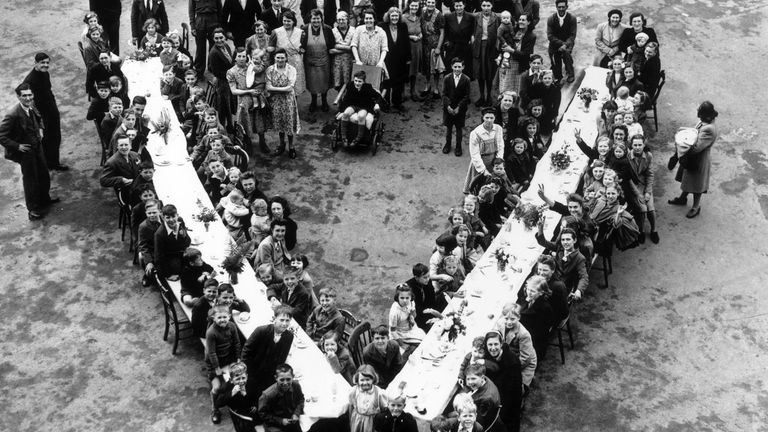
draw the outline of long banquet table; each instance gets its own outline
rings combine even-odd
[[[193,216],[199,213],[201,207],[214,208],[191,163],[187,160],[186,141],[169,101],[160,97],[160,81],[162,66],[158,58],[154,58],[143,62],[126,60],[121,68],[128,79],[130,96],[142,95],[147,96],[147,104],[144,114],[149,120],[156,120],[163,109],[170,113],[172,125],[166,144],[159,135],[150,133],[147,147],[155,165],[154,184],[159,198],[166,204],[174,204],[190,231],[193,246],[201,250],[204,261],[212,265],[218,274],[217,279],[222,282],[229,281],[228,276],[221,268],[221,263],[234,243],[227,229],[222,223],[211,223],[207,232],[202,222],[193,221]],[[334,373],[325,357],[308,336],[294,321],[292,325],[296,335],[287,360],[294,370],[306,397],[305,414],[301,418],[302,429],[306,430],[319,418],[336,418],[344,412],[350,387],[341,375]],[[270,323],[273,317],[272,307],[266,297],[266,286],[256,279],[253,269],[247,262],[234,287],[237,297],[246,301],[251,308],[250,319],[245,322],[235,319],[236,324],[246,338],[259,326]],[[180,282],[168,282],[187,316],[191,315],[191,310],[180,302]]]
[[[421,430],[427,430],[425,423],[443,412],[457,389],[457,380],[460,366],[465,355],[471,351],[471,342],[474,337],[485,335],[501,317],[501,309],[505,302],[516,301],[518,292],[544,249],[535,240],[535,231],[526,230],[522,223],[510,217],[488,249],[478,262],[476,268],[468,275],[462,288],[467,304],[464,310],[463,321],[467,328],[465,335],[459,336],[452,348],[442,341],[440,326],[434,326],[390,385],[397,386],[402,382],[406,383],[405,393],[410,400],[405,409],[419,420]],[[593,88],[599,92],[598,100],[593,102],[588,111],[584,110],[582,102],[575,98],[565,112],[558,131],[553,135],[551,144],[546,154],[538,164],[530,187],[522,196],[522,201],[539,205],[544,203],[537,194],[539,184],[543,185],[548,196],[563,202],[567,194],[575,192],[588,163],[588,159],[575,144],[574,129],[580,129],[582,138],[588,143],[593,143],[597,136],[597,120],[602,103],[610,97],[604,80],[608,69],[588,67],[580,86]],[[551,168],[550,153],[564,148],[570,156],[572,162],[567,170],[555,171]],[[498,270],[494,252],[500,247],[514,255],[517,260],[502,273]],[[553,211],[545,211],[544,235],[551,239],[561,216]],[[445,310],[456,310],[463,299],[455,297]]]

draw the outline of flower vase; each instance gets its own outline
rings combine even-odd
[[[234,272],[228,272],[230,284],[235,285],[238,283],[238,273]]]
[[[205,231],[208,232],[209,232],[210,222],[204,222]]]
[[[589,99],[584,99],[582,100],[583,104],[583,111],[585,112],[589,112],[589,108],[592,101],[591,98]]]
[[[497,260],[497,268],[500,273],[501,273],[505,272],[507,263],[503,260],[499,260],[498,262]]]

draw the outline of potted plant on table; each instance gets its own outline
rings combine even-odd
[[[253,244],[252,240],[241,244],[233,244],[228,255],[221,264],[222,269],[228,273],[230,281],[233,285],[238,283],[238,276],[244,269],[244,260]]]
[[[203,223],[207,233],[209,231],[209,227],[211,222],[215,222],[217,220],[218,216],[215,210],[205,206],[199,198],[196,203],[201,210],[195,215],[193,215],[193,220]]]

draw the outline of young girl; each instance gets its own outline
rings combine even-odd
[[[161,48],[162,50],[161,41],[164,36],[157,32],[158,22],[153,18],[148,18],[143,25],[143,30],[146,34],[141,40],[139,46],[144,48],[144,50],[154,56],[159,55]]]
[[[630,92],[628,87],[622,85],[617,89],[616,94],[616,98],[614,99],[616,103],[618,108],[618,112],[634,112],[634,106],[630,97]]]
[[[309,265],[308,256],[301,254],[295,254],[291,257],[290,264],[296,271],[299,285],[309,293],[312,299],[312,308],[319,306],[319,301],[314,290],[315,286],[313,280],[306,270]]]
[[[230,365],[236,362],[240,351],[240,341],[237,327],[231,320],[231,314],[229,308],[223,305],[218,305],[210,309],[214,324],[208,327],[205,338],[206,352],[206,363],[208,367],[208,377],[211,382],[211,397],[212,409],[211,420],[215,424],[220,422],[221,413],[216,406],[216,397],[222,385],[225,381],[223,376],[228,370]]]
[[[352,384],[353,376],[355,372],[355,365],[347,348],[342,345],[339,334],[335,331],[327,331],[321,338],[319,342],[320,349],[325,355],[327,360],[335,373],[341,374],[348,383]]]
[[[163,37],[161,41],[161,52],[159,53],[159,57],[163,66],[176,66],[179,55],[179,50],[174,49],[172,40],[168,37]]]
[[[267,204],[265,200],[260,198],[256,198],[251,205],[251,210],[252,214],[251,219],[250,235],[252,240],[258,245],[263,240],[270,235],[270,220],[268,214]]]
[[[129,100],[127,89],[121,77],[114,75],[109,78],[110,93],[110,97],[115,97],[119,98],[122,102],[124,107],[130,107],[130,98]]]
[[[220,202],[224,210],[222,218],[225,222],[230,234],[233,239],[238,239],[243,233],[243,226],[242,222],[243,218],[248,216],[249,212],[248,208],[243,203],[243,194],[237,189],[235,189],[226,196],[222,198]]]
[[[518,187],[515,192],[519,194],[527,189],[534,175],[536,166],[538,159],[525,151],[526,147],[526,142],[521,138],[515,138],[512,143],[512,147],[511,152],[506,153],[505,158],[505,170],[510,178]]]
[[[413,293],[409,285],[404,284],[397,285],[393,303],[390,309],[389,318],[390,337],[406,349],[411,348],[406,345],[418,345],[425,336],[424,330],[416,326],[415,318],[416,316],[415,304],[413,300]]]
[[[189,307],[193,306],[198,298],[202,297],[204,284],[214,273],[213,267],[203,261],[201,251],[195,248],[191,247],[184,252],[183,259],[183,266],[180,274],[181,290],[181,298],[183,303]]]
[[[465,274],[463,268],[460,264],[459,258],[454,255],[445,256],[438,268],[438,276],[447,276],[447,279],[441,279],[437,281],[433,281],[433,286],[435,290],[435,295],[447,295],[446,301],[449,301],[458,291],[461,287],[465,278]]]
[[[650,239],[655,244],[659,244],[659,236],[656,229],[655,207],[653,193],[654,177],[653,166],[653,158],[649,148],[645,145],[645,141],[642,135],[635,135],[631,137],[632,149],[630,156],[630,162],[638,180],[638,188],[640,193],[639,200],[639,211],[636,215],[636,220],[640,233],[638,239],[639,243],[643,244],[645,239],[644,222],[647,217],[650,227]]]
[[[350,430],[357,432],[370,432],[374,431],[373,420],[374,416],[385,408],[387,404],[387,400],[383,390],[377,386],[379,377],[374,368],[368,364],[362,364],[357,370],[353,378],[354,386],[351,388],[349,396],[349,412]]]
[[[462,202],[462,208],[466,217],[466,222],[472,231],[473,237],[480,241],[488,234],[488,230],[477,215],[478,205],[478,200],[477,196],[471,194],[465,196]]]
[[[627,128],[629,137],[632,137],[636,135],[644,136],[644,133],[642,125],[636,122],[635,114],[633,110],[633,112],[628,112],[623,115],[623,123]]]
[[[539,133],[539,122],[533,116],[523,117],[522,132],[522,138],[526,143],[526,150],[532,157],[541,158],[547,149]],[[539,106],[532,109],[537,111],[542,108]]]

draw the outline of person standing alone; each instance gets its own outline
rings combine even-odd
[[[50,177],[46,163],[42,145],[42,119],[33,106],[34,96],[29,84],[23,82],[15,90],[20,103],[8,112],[0,124],[0,143],[5,149],[5,158],[19,164],[21,169],[24,192],[29,220],[42,220],[46,206],[59,202],[60,198],[53,198],[49,195],[50,183]]]
[[[52,88],[49,71],[50,65],[50,58],[48,54],[41,52],[35,55],[35,66],[26,77],[23,82],[29,84],[34,97],[34,106],[42,117],[43,129],[42,145],[48,169],[59,171],[67,171],[69,167],[60,163],[60,156],[61,134],[60,115]]]
[[[563,78],[563,74],[562,70],[564,65],[568,83],[574,82],[575,78],[573,65],[572,52],[574,45],[577,32],[577,19],[571,14],[567,12],[568,6],[567,0],[556,0],[556,12],[547,21],[547,35],[549,42],[549,54],[555,78],[558,82]]]
[[[220,22],[221,16],[221,3],[217,0],[189,0],[188,7],[190,25],[192,34],[195,38],[196,53],[195,54],[195,63],[194,67],[199,77],[202,78],[206,68],[206,53],[207,55],[206,43],[213,45],[213,30],[221,26]]]

